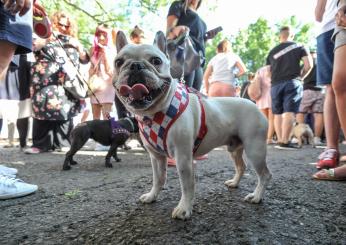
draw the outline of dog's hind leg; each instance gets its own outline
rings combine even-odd
[[[144,194],[140,197],[140,201],[143,203],[149,203],[154,202],[157,198],[160,192],[163,188],[166,182],[167,174],[167,159],[165,156],[157,155],[154,156],[151,152],[150,154],[153,173],[153,185],[151,191],[145,194]]]
[[[259,142],[259,140],[254,139],[249,141],[247,144],[244,144],[244,148],[246,155],[248,159],[252,164],[255,170],[258,177],[258,183],[253,193],[248,194],[245,198],[245,202],[246,201],[253,203],[259,203],[263,196],[265,190],[272,176],[267,166],[266,162],[266,158],[267,146],[265,140]]]
[[[245,171],[246,167],[246,166],[243,159],[243,151],[244,149],[242,145],[233,150],[229,148],[231,147],[228,147],[228,151],[230,152],[230,155],[234,162],[235,166],[235,176],[231,179],[224,182],[225,185],[230,188],[234,188],[238,187],[239,182]]]

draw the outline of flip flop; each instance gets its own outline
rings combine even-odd
[[[312,176],[315,180],[319,180],[336,181],[346,181],[346,177],[339,178],[335,177],[335,172],[333,168],[329,169],[323,169],[319,171]]]

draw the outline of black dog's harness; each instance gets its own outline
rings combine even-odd
[[[130,136],[130,131],[129,131],[120,125],[118,121],[116,121],[114,117],[112,117],[108,120],[110,120],[112,135],[111,137],[113,138],[117,137],[118,134],[127,134],[125,135]],[[134,130],[134,126],[130,119],[126,118],[123,119],[127,119],[130,123],[131,125],[133,130],[132,131]]]

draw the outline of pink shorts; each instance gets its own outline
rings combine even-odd
[[[222,82],[214,82],[209,85],[209,87],[208,96],[213,97],[235,97],[236,95],[236,89],[231,84]]]

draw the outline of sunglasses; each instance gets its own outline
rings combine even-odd
[[[58,23],[58,25],[62,27],[69,28],[70,26],[71,25],[67,25],[62,23]]]

